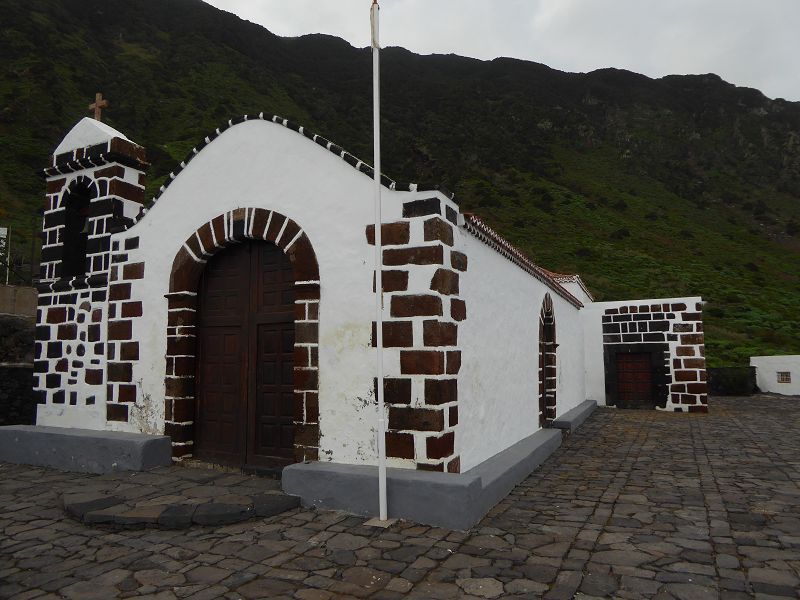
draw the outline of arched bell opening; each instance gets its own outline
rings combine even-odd
[[[68,279],[85,276],[90,267],[87,260],[87,247],[89,236],[91,232],[91,202],[97,195],[96,185],[89,179],[85,177],[80,177],[69,186],[62,196],[61,205],[64,210],[64,228],[61,236],[62,250],[62,259],[56,273],[59,278]]]

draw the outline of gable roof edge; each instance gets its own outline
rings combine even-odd
[[[133,223],[139,222],[153,205],[157,202],[171,184],[201,150],[230,128],[245,122],[258,120],[270,122],[280,125],[297,133],[329,151],[358,171],[374,179],[374,170],[372,166],[353,155],[337,144],[320,135],[313,133],[306,128],[294,122],[277,115],[269,115],[261,112],[257,115],[244,115],[229,120],[223,125],[217,128],[196,145],[170,174],[148,204],[142,208]],[[398,182],[381,173],[381,182],[384,187],[392,191],[411,192],[440,192],[452,200],[454,195],[440,186],[429,184],[421,184],[410,182]]]
[[[595,298],[586,286],[579,274],[565,274],[553,272],[543,268],[550,275],[553,280],[559,283],[577,283],[582,290],[593,303]]]
[[[490,227],[476,215],[469,213],[462,213],[464,217],[464,229],[506,258],[543,283],[565,300],[577,308],[583,308],[583,303],[562,286],[551,276],[550,272],[538,266],[534,262],[507,240]]]

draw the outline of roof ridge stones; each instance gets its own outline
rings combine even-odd
[[[166,181],[159,189],[149,203],[151,208],[178,175],[201,150],[229,128],[248,121],[257,120],[267,121],[280,125],[296,132],[323,147],[356,169],[369,177],[374,179],[374,170],[372,166],[356,157],[337,144],[322,136],[314,133],[297,123],[274,114],[270,116],[261,111],[258,115],[243,115],[229,120],[222,126],[217,128],[191,150],[177,168],[170,173]],[[440,186],[432,184],[421,184],[410,182],[398,182],[381,173],[381,182],[384,187],[393,191],[421,192],[430,191],[437,191],[452,199],[454,195]],[[146,207],[141,215],[137,216],[137,222],[147,210]]]
[[[39,171],[40,175],[45,178],[57,176],[102,166],[115,162],[143,171],[149,164],[145,158],[145,148],[125,138],[114,137],[106,141],[57,154],[51,156],[49,166]]]

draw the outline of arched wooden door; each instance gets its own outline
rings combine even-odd
[[[282,467],[293,461],[294,431],[293,427],[294,277],[291,263],[282,251],[272,243],[248,241],[225,249],[214,256],[206,265],[199,288],[198,351],[196,384],[197,410],[194,455],[201,460],[239,467],[268,468]]]

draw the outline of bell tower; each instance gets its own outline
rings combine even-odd
[[[64,283],[107,273],[109,268],[109,238],[111,233],[124,229],[133,222],[143,204],[146,162],[144,148],[128,140],[124,135],[103,123],[90,118],[83,118],[70,132],[56,149],[50,164],[43,172],[47,182],[47,192],[44,216],[41,279],[43,283]]]
[[[98,120],[87,117],[81,120],[66,136],[55,150],[49,164],[42,173],[47,183],[42,234],[42,245],[34,388],[39,394],[37,424],[82,427],[96,429],[106,429],[106,366],[107,355],[105,323],[108,316],[105,312],[111,266],[111,235],[129,227],[143,207],[146,161],[144,148],[131,141],[123,134]]]

